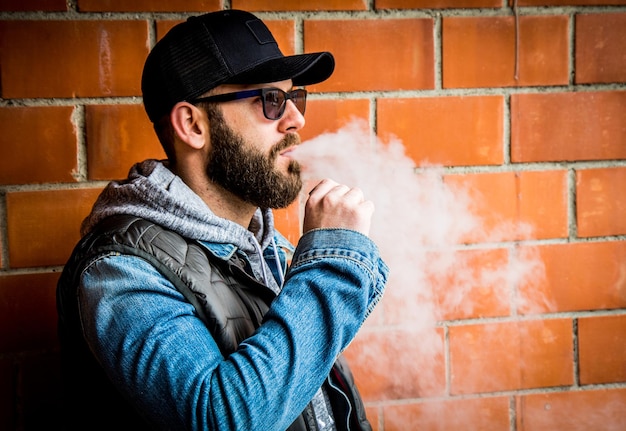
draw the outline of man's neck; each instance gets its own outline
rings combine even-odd
[[[257,208],[257,207],[245,201],[219,185],[211,181],[204,175],[178,170],[174,168],[173,172],[181,178],[189,188],[199,196],[216,216],[232,221],[241,225],[247,229]]]
[[[203,200],[213,213],[219,217],[230,220],[241,225],[247,229],[257,209],[257,207],[246,202],[220,186],[214,185],[203,193],[194,190]]]

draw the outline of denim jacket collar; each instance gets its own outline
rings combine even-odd
[[[286,273],[287,266],[296,248],[282,235],[278,232],[275,232],[274,239],[263,251],[263,259],[270,269],[274,278],[278,284],[279,288],[282,288],[282,282]],[[238,247],[232,244],[219,243],[204,241],[198,241],[210,254],[224,261],[232,260],[236,253],[238,258],[243,258],[246,263],[244,266],[248,268],[247,272],[252,276],[249,259],[244,252],[238,253]]]
[[[274,243],[276,246],[281,259],[281,263],[289,259],[295,250],[295,248],[283,235],[278,232],[275,232],[274,241],[265,249],[263,253],[266,260],[270,257],[273,258],[274,254]],[[204,241],[199,241],[211,254],[223,260],[228,260],[237,252],[238,248],[232,244],[219,243]]]

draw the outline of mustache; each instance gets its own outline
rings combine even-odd
[[[271,149],[270,154],[270,159],[274,160],[278,155],[282,151],[292,146],[301,144],[300,135],[293,133],[288,134],[282,139]]]

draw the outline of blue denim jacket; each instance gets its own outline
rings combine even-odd
[[[83,272],[79,292],[81,318],[88,344],[112,381],[145,413],[170,429],[221,430],[285,430],[300,413],[322,384],[339,353],[347,347],[382,295],[388,271],[372,240],[356,232],[339,229],[310,231],[302,237],[294,254],[280,295],[274,300],[261,327],[225,359],[204,324],[194,314],[194,309],[167,279],[141,258],[123,255],[105,255],[92,262]],[[203,243],[216,254],[226,258],[237,250],[223,245]],[[268,262],[276,277],[280,271],[273,262]]]

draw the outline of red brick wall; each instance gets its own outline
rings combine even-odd
[[[513,285],[505,298],[496,295],[500,282],[483,282],[468,292],[467,300],[484,299],[471,309],[441,308],[430,332],[418,331],[409,322],[416,317],[410,299],[392,279],[382,304],[347,351],[375,430],[488,430],[493,431],[626,430],[626,0],[517,0],[517,14],[501,0],[188,0],[3,0],[0,4],[0,410],[0,430],[53,429],[58,411],[58,356],[54,291],[59,272],[78,238],[78,226],[106,181],[123,176],[134,161],[163,155],[140,104],[140,70],[149,48],[169,27],[193,12],[233,7],[255,11],[268,22],[285,53],[330,49],[336,56],[337,69],[331,80],[311,88],[304,139],[344,126],[353,117],[360,118],[383,139],[398,137],[412,160],[442,165],[446,184],[466,186],[483,198],[475,210],[490,223],[523,221],[533,227],[532,234],[498,238],[495,242],[473,237],[458,245],[458,254],[479,269],[506,265],[512,253],[533,253],[545,270],[538,283]],[[297,206],[280,213],[278,223],[293,240],[299,235]],[[514,301],[540,293],[551,301],[530,311]],[[444,292],[458,274],[452,270],[434,283]],[[412,349],[427,342],[425,336],[434,340],[432,353]]]

